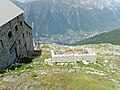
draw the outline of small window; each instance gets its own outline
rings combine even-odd
[[[12,32],[10,31],[9,31],[8,36],[9,40],[12,36]]]
[[[15,26],[15,31],[18,31],[18,25]]]
[[[31,35],[29,31],[29,37]]]
[[[3,45],[3,41],[1,39],[0,41],[0,49],[2,49]]]
[[[26,32],[28,36],[28,31],[26,31]]]
[[[20,23],[21,27],[23,24],[21,20]]]
[[[19,38],[19,45],[21,45],[21,42]]]
[[[24,32],[23,34],[23,39],[24,37]]]

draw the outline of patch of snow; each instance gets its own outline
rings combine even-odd
[[[98,72],[94,72],[88,71],[86,73],[94,74],[102,76],[106,75],[106,74]]]
[[[85,64],[86,65],[90,63],[85,60],[82,60],[83,64]]]
[[[50,57],[49,59],[45,59],[44,62],[46,63],[50,63],[52,59]]]
[[[34,65],[39,65],[41,63],[39,62],[33,62]]]
[[[110,61],[106,60],[105,59],[104,63],[108,63]]]

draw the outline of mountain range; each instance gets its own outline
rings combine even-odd
[[[25,19],[33,29],[33,34],[34,38],[37,38],[42,37],[42,39],[45,38],[51,42],[53,42],[65,44],[73,43],[77,42],[86,38],[88,38],[105,31],[109,31],[120,27],[120,4],[119,0],[28,0],[12,0],[14,3],[23,9],[25,13],[24,14]]]

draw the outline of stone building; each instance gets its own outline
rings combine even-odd
[[[12,1],[6,0],[0,0],[0,69],[2,69],[12,64],[13,63],[18,62],[18,60],[22,57],[27,56],[29,52],[33,53],[33,44],[32,33],[32,29],[24,20],[23,15],[23,11],[11,2]]]

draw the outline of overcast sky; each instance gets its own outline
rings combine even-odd
[[[35,1],[33,0],[15,0],[18,1],[22,2],[27,1]],[[120,0],[111,0],[113,1],[120,2]]]

